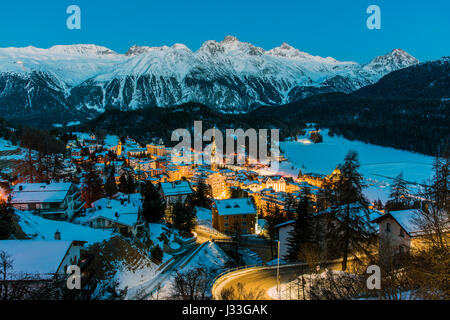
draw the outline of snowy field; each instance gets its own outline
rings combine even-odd
[[[390,190],[390,185],[392,181],[399,173],[403,172],[404,179],[409,182],[421,183],[430,178],[432,169],[433,157],[416,153],[385,147],[368,144],[358,141],[351,141],[344,138],[336,136],[332,137],[328,136],[328,130],[322,130],[323,142],[316,144],[312,143],[309,139],[304,136],[298,137],[296,141],[286,141],[280,143],[280,147],[283,151],[288,161],[282,162],[277,173],[289,176],[297,176],[300,169],[304,173],[310,173],[329,174],[335,169],[337,165],[343,162],[346,154],[351,150],[357,150],[361,166],[360,171],[364,176],[369,187],[364,191],[370,200],[376,200],[379,198],[383,201],[387,200]]]

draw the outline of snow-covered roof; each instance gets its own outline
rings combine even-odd
[[[233,198],[235,199],[217,200],[215,201],[215,205],[217,209],[219,215],[231,215],[252,214],[256,214],[256,210],[253,204],[249,198]]]
[[[287,221],[283,223],[277,225],[273,228],[278,228],[282,227],[295,223],[295,220],[290,220],[288,221]]]
[[[56,273],[62,261],[72,244],[72,241],[48,241],[26,240],[4,240],[0,242],[0,251],[5,251],[11,256],[13,267],[10,277],[10,279],[18,279],[22,274],[33,275],[38,275],[42,278],[46,278],[50,277]]]
[[[194,193],[188,181],[175,181],[173,182],[162,182],[161,185],[162,192],[164,193],[164,196],[170,196],[188,194]]]
[[[130,204],[127,200],[122,204],[117,200],[111,200],[104,198],[96,201],[92,205],[95,211],[87,218],[88,221],[92,221],[102,217],[106,219],[120,223],[129,226],[133,226],[137,220],[138,216],[138,212],[141,206],[140,194],[134,194],[130,196]]]
[[[417,215],[416,210],[412,209],[408,210],[404,210],[394,211],[388,212],[381,216],[373,220],[373,222],[379,222],[385,218],[390,217],[391,217],[409,234],[420,231],[414,222],[414,217]]]
[[[11,193],[12,202],[13,204],[28,203],[39,203],[48,202],[55,203],[62,202],[65,198],[71,187],[72,183],[68,182],[64,182],[58,183],[53,183],[48,184],[44,183],[25,183],[16,185]]]

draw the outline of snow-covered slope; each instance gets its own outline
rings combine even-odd
[[[280,146],[289,161],[280,163],[278,174],[296,177],[300,169],[304,174],[310,172],[328,175],[335,169],[338,164],[343,163],[346,154],[351,150],[357,150],[361,166],[360,171],[366,180],[368,186],[364,191],[367,197],[372,201],[380,199],[385,202],[389,197],[390,187],[393,180],[398,174],[403,173],[405,181],[421,184],[431,178],[432,174],[433,157],[421,154],[370,144],[355,140],[351,141],[339,136],[330,137],[327,129],[322,130],[323,142],[315,144],[309,139],[308,134],[299,137],[294,141],[283,141]]]
[[[350,62],[341,62],[330,57],[324,58],[307,54],[284,43],[279,47],[266,51],[249,43],[240,41],[231,35],[220,42],[208,40],[195,53],[182,44],[158,47],[132,46],[126,54],[119,54],[107,48],[95,45],[58,45],[45,50],[33,47],[19,48],[0,48],[0,103],[8,113],[20,115],[21,108],[55,110],[100,112],[109,107],[119,107],[123,109],[133,109],[148,105],[167,106],[192,101],[200,102],[227,112],[246,112],[256,105],[289,103],[315,93],[335,91],[351,92],[361,87],[373,83],[389,72],[418,63],[416,59],[398,49],[384,56],[378,57],[366,65]]]

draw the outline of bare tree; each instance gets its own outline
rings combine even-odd
[[[209,285],[209,278],[208,273],[202,268],[198,268],[189,272],[181,273],[177,272],[174,281],[171,294],[171,298],[175,300],[206,300],[207,298],[206,293],[208,289]]]
[[[251,290],[247,290],[245,289],[243,284],[242,283],[238,283],[234,286],[232,286],[221,291],[221,299],[224,300],[263,300],[264,298],[264,290],[258,288]]]

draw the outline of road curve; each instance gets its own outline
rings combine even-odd
[[[268,290],[277,285],[277,266],[263,266],[257,267],[244,268],[228,272],[217,278],[213,284],[211,292],[214,300],[221,300],[221,291],[228,288],[235,287],[239,283],[243,283],[245,291],[251,291],[256,292],[261,289],[264,293],[262,297],[263,300],[273,300],[268,294]],[[280,284],[288,283],[297,278],[302,274],[309,272],[309,266],[305,263],[296,263],[294,264],[280,265]],[[321,262],[321,269],[326,268],[334,270],[340,269],[341,265],[341,259],[336,260]],[[349,261],[353,261],[352,257]]]
[[[256,292],[261,289],[264,293],[262,299],[267,300],[271,300],[267,293],[269,289],[277,285],[276,277],[277,277],[277,266],[269,266],[265,267],[261,267],[247,268],[228,273],[217,279],[213,286],[212,290],[213,298],[219,300],[223,289],[234,287],[239,283],[243,284],[246,291],[251,291]],[[308,264],[297,264],[295,265],[280,265],[280,283],[287,283],[295,279],[300,275],[308,271]]]

